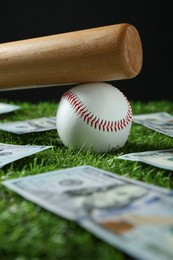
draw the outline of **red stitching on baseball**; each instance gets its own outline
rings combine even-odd
[[[124,96],[126,99],[128,105],[128,109],[127,114],[123,119],[116,121],[109,121],[101,119],[96,116],[94,116],[78,98],[78,96],[74,93],[69,90],[70,91],[65,92],[63,96],[64,99],[65,97],[74,110],[78,115],[82,119],[89,125],[94,128],[100,130],[108,132],[116,132],[122,129],[128,125],[131,120],[132,116],[132,112],[130,104],[126,97]]]

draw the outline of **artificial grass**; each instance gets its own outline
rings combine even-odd
[[[75,151],[71,148],[64,147],[59,138],[56,130],[38,133],[19,135],[12,134],[4,131],[0,131],[0,142],[5,143],[23,145],[52,145],[53,148],[19,160],[7,165],[0,170],[0,260],[10,259],[23,260],[31,259],[35,260],[39,259],[58,260],[86,260],[90,259],[105,260],[120,260],[131,259],[118,249],[112,247],[80,227],[74,222],[68,221],[45,210],[33,203],[28,201],[2,185],[2,181],[14,178],[41,173],[49,171],[82,165],[90,165],[124,176],[160,186],[169,188],[173,187],[173,175],[171,171],[161,169],[139,162],[128,161],[117,159],[116,156],[127,153],[154,150],[161,150],[173,148],[173,139],[167,136],[133,123],[128,140],[124,147],[118,150],[113,150],[109,153],[93,154],[90,150],[86,151],[83,150]],[[46,116],[55,116],[58,104],[55,102],[45,102],[34,104],[17,102],[21,109],[8,114],[0,115],[0,121],[3,122],[23,120]],[[156,112],[160,112],[164,111],[173,114],[173,102],[164,101],[152,101],[144,103],[137,101],[131,103],[133,114]],[[0,100],[0,102],[15,104],[7,100]]]

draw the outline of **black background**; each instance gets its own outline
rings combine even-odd
[[[0,17],[0,43],[49,35],[101,26],[119,23],[130,23],[136,27],[141,37],[143,48],[143,66],[139,75],[132,79],[108,82],[118,88],[127,96],[129,100],[138,100],[145,101],[166,99],[173,100],[171,88],[172,84],[171,79],[172,73],[172,63],[171,59],[172,51],[172,18],[171,9],[172,11],[171,1],[151,1],[147,0],[143,1],[117,0],[106,1],[102,0],[98,1],[57,1],[53,0],[45,1],[12,1],[10,2],[1,0],[0,7],[1,12]],[[46,88],[5,91],[0,91],[0,98],[16,101],[28,101],[32,102],[58,100],[64,92],[73,86],[56,86],[54,87]]]

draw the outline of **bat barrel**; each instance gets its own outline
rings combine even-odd
[[[133,26],[127,23],[117,24],[58,34],[52,35],[5,43],[0,44],[0,90],[7,89],[31,87],[48,86],[53,85],[76,84],[88,82],[93,82],[119,80],[132,78],[138,75],[141,70],[143,56],[141,39],[137,29]]]

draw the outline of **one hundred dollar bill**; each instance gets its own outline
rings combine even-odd
[[[0,115],[6,113],[12,112],[16,110],[20,109],[20,106],[9,104],[4,103],[0,103]]]
[[[22,121],[10,122],[0,123],[0,130],[6,131],[17,134],[23,134],[35,132],[40,132],[45,131],[52,130],[56,129],[56,117],[41,117],[43,118],[39,118]]]
[[[2,182],[7,187],[20,195],[24,198],[60,216],[70,220],[75,221],[81,226],[111,245],[118,248],[137,259],[146,260],[173,260],[173,191],[149,184],[122,177],[118,175],[87,165],[65,169],[24,177],[12,179]]]
[[[16,145],[0,143],[0,168],[10,163],[25,157],[28,156],[29,156],[42,151],[46,149],[53,147],[51,146],[45,146],[27,145]]]
[[[138,161],[163,169],[172,171],[173,169],[173,149],[168,149],[170,150],[162,150],[148,151],[135,153],[131,153],[118,156],[117,158],[121,159],[134,161]]]
[[[150,113],[137,115],[133,115],[133,122],[144,126],[153,130],[169,136],[173,137],[173,116],[166,112],[159,112],[157,113]]]

